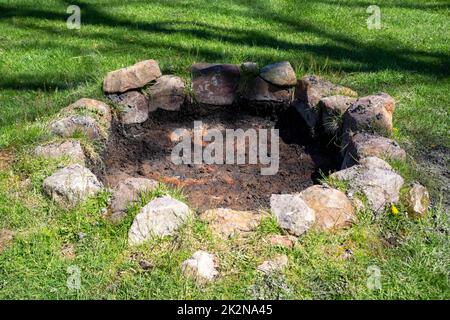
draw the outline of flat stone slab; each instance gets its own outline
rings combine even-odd
[[[219,208],[205,211],[200,217],[203,220],[208,221],[210,228],[221,236],[228,237],[235,235],[245,235],[256,230],[260,223],[262,218],[267,216],[260,213],[251,211],[239,211],[226,208]]]
[[[292,89],[283,87],[279,87],[272,84],[258,76],[253,79],[247,81],[249,82],[242,85],[242,91],[241,96],[246,100],[254,102],[269,103],[282,103],[286,104],[290,103],[293,97],[293,93]]]
[[[111,109],[107,104],[101,101],[89,98],[81,98],[67,107],[65,111],[80,110],[86,110],[92,112],[96,114],[106,122],[110,122],[112,117]]]
[[[77,140],[71,140],[65,141],[52,143],[35,147],[34,154],[41,157],[50,158],[60,158],[65,156],[69,158],[73,161],[84,165],[86,158],[84,152],[79,141]]]
[[[147,91],[149,98],[149,111],[152,112],[159,109],[170,111],[179,111],[184,102],[185,98],[185,85],[183,81],[180,77],[171,75],[164,75],[157,79],[156,83],[150,87]]]
[[[240,70],[238,66],[230,64],[220,64],[198,63],[191,66],[192,78],[192,84],[193,94],[196,101],[203,104],[219,106],[231,105],[236,99],[240,76]]]
[[[185,204],[169,196],[164,196],[153,200],[143,207],[134,220],[128,234],[128,241],[130,245],[138,245],[154,237],[162,237],[172,235],[185,223],[191,213],[189,207]]]
[[[160,77],[161,73],[158,63],[154,60],[150,59],[136,63],[132,66],[109,72],[106,76],[103,83],[103,91],[106,93],[122,93],[134,89],[141,88]]]
[[[103,187],[102,183],[97,178],[90,170],[78,164],[74,164],[57,171],[52,175],[44,180],[43,185],[44,191],[55,201],[61,203],[66,203],[74,205],[87,199],[88,197],[93,196],[100,191]]]

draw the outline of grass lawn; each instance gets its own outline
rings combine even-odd
[[[0,298],[89,299],[201,298],[376,299],[450,299],[449,186],[450,146],[450,5],[448,1],[402,0],[380,0],[375,3],[381,8],[382,30],[368,30],[366,20],[369,15],[365,10],[373,2],[362,0],[235,0],[197,1],[191,0],[125,1],[108,0],[86,1],[0,0],[0,228],[14,230],[16,235],[12,244],[0,254]],[[51,202],[42,192],[42,181],[62,163],[31,157],[29,151],[36,145],[49,139],[45,123],[65,107],[83,96],[104,100],[101,83],[105,73],[150,58],[157,59],[164,74],[172,73],[188,78],[189,66],[196,61],[236,63],[255,61],[261,65],[282,60],[289,60],[300,77],[310,72],[355,89],[361,96],[382,91],[389,93],[398,101],[394,119],[394,136],[412,157],[405,163],[396,165],[408,182],[416,180],[430,188],[434,205],[427,218],[412,220],[401,214],[386,214],[375,218],[369,212],[359,212],[359,222],[348,230],[330,234],[308,233],[293,250],[274,248],[263,242],[268,234],[281,233],[272,219],[265,220],[255,234],[242,243],[237,238],[225,241],[216,238],[202,221],[191,220],[177,237],[154,241],[137,248],[127,247],[127,231],[138,208],[131,208],[129,218],[117,227],[101,218],[100,212],[106,205],[108,194],[104,193],[73,209],[62,208]],[[215,252],[220,260],[221,280],[201,288],[180,274],[180,263],[199,248]],[[255,272],[257,264],[279,252],[287,253],[290,262],[285,274],[267,278]],[[66,7],[77,3],[81,9],[81,30],[68,30]],[[381,271],[382,289],[369,291],[367,268],[376,265]],[[71,265],[81,271],[82,290],[70,290],[66,285]],[[142,258],[153,262],[154,268],[144,271],[138,263]],[[351,259],[342,259],[341,255],[347,248],[354,253]]]

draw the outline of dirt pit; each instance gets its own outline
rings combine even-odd
[[[157,180],[174,187],[182,187],[192,207],[202,211],[213,208],[226,207],[238,210],[255,210],[269,207],[270,195],[275,193],[292,193],[301,191],[317,182],[321,171],[325,173],[336,169],[337,159],[335,150],[323,143],[310,140],[306,126],[294,110],[288,110],[280,116],[259,116],[234,108],[229,108],[207,115],[200,115],[162,111],[154,112],[144,124],[125,128],[116,124],[105,155],[105,163],[106,171],[102,179],[112,188],[125,177],[143,177]],[[176,129],[185,129],[193,133],[194,121],[202,121],[205,133],[212,128],[222,130],[225,142],[225,129],[260,129],[279,128],[279,169],[275,175],[261,175],[261,168],[268,168],[268,164],[248,164],[248,148],[246,148],[246,164],[174,164],[171,158],[172,150],[178,142],[172,131]],[[208,144],[203,142],[203,147]]]

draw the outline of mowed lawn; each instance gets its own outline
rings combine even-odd
[[[322,0],[136,1],[106,1],[0,0],[0,228],[13,230],[16,235],[13,242],[0,255],[0,298],[108,298],[112,299],[141,298],[205,298],[408,299],[450,298],[449,275],[450,256],[448,207],[450,135],[450,7],[449,1],[397,0],[352,0],[342,1]],[[29,152],[35,145],[49,139],[45,123],[61,109],[83,96],[104,100],[100,83],[107,72],[150,58],[157,59],[164,74],[174,73],[188,79],[190,64],[197,62],[240,63],[253,60],[261,65],[284,60],[290,61],[299,77],[311,73],[354,89],[362,96],[384,90],[398,101],[394,117],[394,136],[413,158],[397,166],[409,182],[418,180],[429,188],[433,197],[433,208],[427,218],[412,221],[402,214],[392,215],[388,210],[384,216],[374,218],[369,212],[360,212],[359,223],[349,230],[330,234],[310,233],[299,240],[299,245],[291,251],[262,244],[267,235],[281,232],[271,219],[264,222],[255,235],[242,244],[236,239],[225,241],[215,238],[205,224],[196,220],[190,221],[175,239],[156,240],[134,250],[126,246],[127,232],[137,208],[130,208],[130,218],[117,227],[106,222],[99,213],[106,205],[108,194],[103,194],[74,209],[61,208],[50,202],[41,190],[42,180],[56,169],[59,163],[30,157]],[[221,280],[205,287],[199,287],[181,275],[179,265],[197,249],[206,249],[217,253],[221,262]],[[259,263],[278,253],[288,254],[290,263],[285,273],[272,278],[263,277],[254,270]],[[81,30],[71,30],[66,27],[67,7],[75,3],[81,7]],[[365,11],[372,3],[380,6],[382,29],[368,30],[366,21],[370,14]],[[371,291],[367,284],[371,265],[381,269],[382,289]],[[72,291],[67,285],[73,265],[80,270],[82,289]],[[139,260],[149,260],[155,266],[149,270],[142,270]],[[341,259],[346,249],[353,251],[352,259]]]

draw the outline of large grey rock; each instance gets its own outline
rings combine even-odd
[[[103,89],[105,93],[122,93],[134,89],[141,88],[160,77],[161,73],[158,63],[154,60],[147,60],[136,63],[132,66],[109,72],[106,76],[103,83]]]
[[[336,95],[323,98],[319,101],[319,105],[322,113],[322,122],[324,130],[327,134],[334,135],[339,134],[340,129],[342,128],[343,116],[346,111],[356,99],[356,98],[340,95]]]
[[[109,95],[109,98],[116,103],[120,105],[119,119],[122,124],[139,124],[144,122],[148,119],[149,111],[149,101],[147,97],[141,93],[137,91],[129,91],[122,94]]]
[[[349,88],[334,84],[314,75],[308,75],[310,76],[305,76],[298,80],[295,92],[294,106],[303,118],[308,126],[311,128],[315,128],[319,123],[320,108],[319,103],[321,99],[329,96],[340,95],[352,97],[356,97],[358,94]]]
[[[185,204],[168,196],[164,196],[153,200],[143,207],[134,220],[128,234],[128,240],[130,245],[138,245],[150,239],[155,236],[160,237],[171,235],[173,235],[188,218],[191,213],[189,207]]]
[[[64,118],[55,121],[50,124],[51,133],[63,137],[73,137],[74,133],[79,132],[85,135],[89,138],[94,140],[102,137],[100,128],[96,120],[88,116],[75,115]]]
[[[185,98],[185,85],[182,79],[179,77],[171,75],[164,75],[159,78],[155,84],[150,87],[147,91],[149,98],[149,111],[151,112],[160,109],[171,111],[178,111],[184,102]]]
[[[313,208],[316,219],[314,226],[320,230],[339,229],[349,227],[356,219],[355,211],[351,202],[344,193],[338,190],[319,185],[315,185],[306,189],[300,193],[301,197],[312,210]]]
[[[225,237],[229,237],[235,235],[245,235],[255,230],[259,225],[262,219],[265,215],[257,212],[247,211],[239,211],[226,208],[220,208],[208,210],[201,214],[200,218],[208,222],[211,229],[220,235]]]
[[[295,86],[297,81],[295,72],[291,65],[287,60],[282,62],[275,63],[266,66],[261,69],[260,74],[261,78],[275,85],[284,87],[288,86]]]
[[[126,211],[128,207],[137,201],[139,201],[141,193],[146,192],[157,188],[158,182],[154,180],[143,178],[136,178],[130,177],[119,183],[114,190],[112,198],[111,207],[111,220],[116,223],[121,221],[126,215]]]
[[[286,230],[291,234],[299,236],[308,230],[315,222],[315,213],[305,202],[299,195],[281,194],[271,194],[270,203],[271,210],[275,217],[280,227]]]
[[[231,105],[235,101],[240,77],[240,70],[238,66],[230,64],[218,64],[198,63],[191,66],[192,76],[192,84],[193,94],[196,101],[203,104],[220,106],[225,105]]]
[[[366,132],[383,136],[389,136],[393,128],[392,119],[395,108],[395,102],[392,97],[385,93],[379,93],[377,94],[363,97],[354,102],[346,112],[344,116],[343,129],[343,147],[347,146],[352,135],[358,132]]]
[[[215,256],[205,251],[199,250],[194,253],[190,259],[186,260],[182,263],[181,269],[183,274],[187,277],[193,278],[195,280],[200,283],[202,283],[214,280],[219,274],[216,268],[217,264],[217,260]]]
[[[35,147],[34,153],[35,155],[46,158],[60,158],[66,156],[71,160],[78,163],[84,164],[86,159],[84,152],[79,141],[75,140],[69,140],[67,141],[57,142]]]
[[[415,182],[407,194],[406,203],[406,207],[408,214],[414,217],[424,216],[429,208],[430,203],[430,199],[428,191],[425,187]]]
[[[97,178],[90,170],[78,164],[74,164],[56,171],[54,174],[44,180],[43,185],[44,191],[55,201],[61,203],[67,203],[73,205],[78,203],[99,192],[103,187],[102,183]]]
[[[360,164],[334,173],[329,177],[348,182],[349,188],[348,192],[352,195],[358,192],[364,194],[368,201],[368,204],[373,211],[377,213],[383,212],[386,206],[391,203],[396,203],[399,199],[400,190],[404,182],[403,178],[393,170],[391,166],[383,160],[375,157],[368,157],[360,160]]]
[[[355,164],[360,159],[372,156],[389,160],[406,160],[406,152],[394,140],[380,136],[362,132],[356,134],[351,137],[342,165],[343,170]]]

